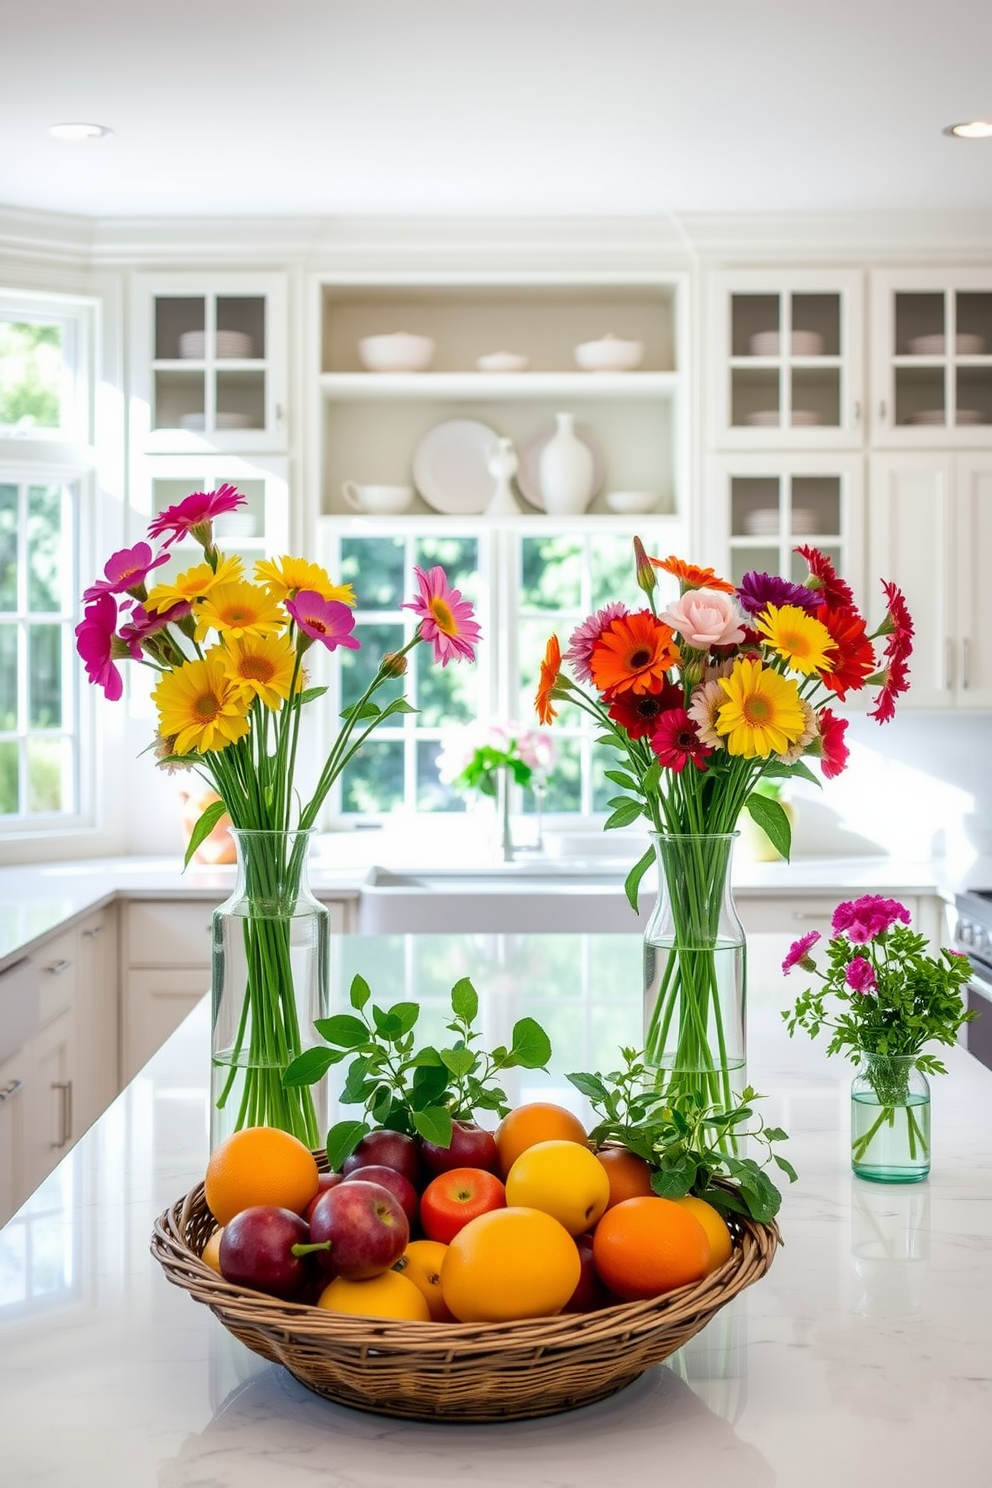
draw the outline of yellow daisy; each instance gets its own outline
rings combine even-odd
[[[159,583],[152,589],[144,603],[145,610],[157,612],[166,610],[181,602],[193,603],[202,598],[214,587],[242,581],[244,572],[241,559],[235,556],[221,559],[216,572],[205,562],[179,574],[172,583]]]
[[[793,669],[805,675],[832,670],[833,660],[825,653],[836,650],[835,642],[824,624],[797,606],[768,604],[757,620],[757,628],[774,650],[785,659]]]
[[[256,697],[270,710],[278,711],[289,695],[296,657],[295,647],[288,636],[262,636],[250,635],[227,639],[224,645],[212,648],[207,654],[207,659],[219,654],[223,664],[225,677],[250,701]]]
[[[284,556],[275,560],[257,560],[254,573],[255,581],[263,585],[275,599],[282,601],[300,591],[316,591],[324,600],[335,600],[354,607],[356,600],[351,584],[335,585],[321,566],[301,558]]]
[[[276,600],[265,590],[246,581],[221,586],[211,590],[196,608],[196,639],[200,642],[211,628],[234,639],[247,635],[277,634],[288,626],[288,618]]]
[[[222,750],[249,731],[247,715],[248,698],[225,677],[223,661],[215,655],[201,660],[192,660],[165,674],[154,690],[153,697],[159,712],[159,734],[175,740],[174,746],[176,754],[185,754],[193,750],[203,753]]]
[[[762,665],[760,661],[737,659],[729,677],[718,679],[718,684],[726,696],[726,700],[716,713],[716,731],[726,738],[728,753],[749,758],[765,758],[774,754],[783,754],[802,737],[806,724],[804,712],[796,681]]]

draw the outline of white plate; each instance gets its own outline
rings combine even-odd
[[[252,428],[255,422],[250,414],[238,412],[220,412],[216,414],[214,426],[217,431]],[[205,415],[201,412],[192,412],[181,415],[179,419],[179,428],[191,432],[202,432],[205,428]]]
[[[519,489],[529,502],[540,510],[545,510],[545,501],[540,487],[539,464],[542,451],[557,431],[557,425],[549,425],[518,445],[518,468],[516,478]],[[575,434],[589,449],[593,458],[593,481],[590,502],[602,487],[605,477],[605,462],[601,448],[592,433],[583,424],[575,423]]]
[[[777,427],[780,423],[780,413],[778,409],[756,411],[746,415],[745,422],[748,426]]]
[[[235,331],[217,330],[215,338],[215,353],[218,358],[231,359],[249,359],[253,357],[254,345],[253,338],[248,334]],[[203,359],[206,353],[206,336],[204,330],[191,330],[180,335],[178,339],[179,356],[184,359]]]
[[[492,428],[476,420],[458,419],[445,422],[432,428],[419,443],[413,457],[414,482],[423,499],[435,510],[443,514],[458,515],[482,513],[496,491],[496,479],[488,470],[487,453],[498,441],[499,436]]]
[[[917,356],[939,356],[945,353],[946,339],[943,333],[938,333],[911,338],[907,344],[909,354]],[[968,333],[958,333],[955,339],[956,355],[982,355],[985,350],[985,339],[980,335]]]
[[[791,332],[791,351],[793,356],[821,356],[824,352],[824,337],[819,333],[807,330],[797,329]],[[776,330],[756,333],[750,337],[749,344],[749,354],[755,356],[778,356],[781,342],[780,333]]]

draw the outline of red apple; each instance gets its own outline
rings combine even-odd
[[[341,1172],[319,1173],[319,1184],[318,1191],[303,1212],[303,1217],[309,1222],[313,1208],[322,1193],[343,1181],[345,1175]]]
[[[591,1234],[585,1233],[573,1237],[579,1252],[581,1267],[579,1280],[571,1297],[562,1310],[563,1313],[584,1313],[594,1311],[606,1306],[619,1304],[620,1299],[608,1290],[600,1279],[595,1269],[593,1259],[593,1239]]]
[[[448,1244],[469,1221],[488,1211],[506,1207],[505,1187],[495,1174],[481,1169],[459,1168],[440,1174],[431,1181],[421,1196],[420,1205],[421,1227],[430,1239]]]
[[[472,1168],[496,1172],[498,1167],[497,1149],[494,1134],[472,1122],[456,1121],[452,1122],[451,1142],[448,1147],[443,1147],[422,1138],[419,1145],[423,1164],[427,1171],[434,1176],[458,1168]]]
[[[315,1244],[330,1242],[327,1250],[315,1252],[316,1260],[330,1271],[351,1280],[369,1279],[388,1270],[403,1253],[409,1240],[409,1223],[402,1206],[392,1193],[378,1185],[355,1178],[327,1190],[316,1203],[310,1223],[310,1239]]]
[[[219,1262],[222,1276],[229,1282],[269,1293],[284,1299],[294,1298],[304,1289],[312,1270],[306,1259],[293,1253],[293,1246],[307,1243],[310,1238],[309,1227],[303,1218],[289,1210],[273,1206],[254,1206],[242,1210],[224,1228],[219,1249]]]
[[[366,1134],[359,1142],[354,1150],[342,1163],[342,1173],[349,1176],[354,1170],[371,1165],[380,1165],[392,1168],[402,1173],[419,1192],[421,1181],[421,1164],[418,1144],[415,1138],[406,1134],[386,1129],[378,1129]]]
[[[351,1174],[343,1174],[343,1182],[363,1181],[377,1184],[390,1192],[400,1202],[411,1228],[417,1223],[419,1208],[419,1196],[412,1183],[398,1170],[382,1165],[371,1165],[354,1170]]]

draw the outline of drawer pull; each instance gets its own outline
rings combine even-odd
[[[11,1099],[23,1089],[23,1080],[16,1079],[11,1081],[0,1090],[0,1104],[5,1103]]]
[[[70,1142],[72,1133],[72,1080],[61,1082],[52,1082],[51,1088],[60,1092],[61,1098],[60,1108],[61,1126],[61,1139],[51,1145],[58,1150],[63,1148]]]
[[[103,934],[105,929],[105,925],[101,924],[94,927],[85,929],[82,933],[85,938],[96,938]]]
[[[61,975],[71,967],[72,963],[70,959],[63,958],[44,968],[46,972],[54,976]]]

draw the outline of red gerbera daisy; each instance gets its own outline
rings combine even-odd
[[[804,558],[809,570],[808,587],[817,591],[822,595],[824,602],[832,607],[845,607],[854,605],[854,596],[849,586],[838,576],[830,559],[814,547],[803,545],[792,550]]]
[[[858,611],[852,607],[833,609],[825,604],[819,608],[816,616],[828,630],[836,648],[831,657],[833,670],[821,674],[821,682],[840,699],[844,700],[849,690],[860,691],[875,668],[876,662],[874,648],[866,632],[866,623]]]
[[[683,707],[684,701],[682,690],[666,680],[658,690],[642,694],[630,692],[619,693],[612,699],[608,710],[610,718],[621,726],[632,740],[645,737],[654,733],[660,715],[669,710]]]
[[[892,582],[882,581],[887,603],[886,617],[876,635],[885,636],[885,667],[881,674],[882,690],[874,708],[868,715],[881,723],[894,717],[896,697],[908,690],[909,682],[908,660],[913,650],[914,627],[902,591]]]
[[[683,707],[666,711],[659,717],[655,731],[650,740],[650,747],[663,766],[680,773],[689,760],[700,770],[706,770],[706,758],[714,751],[700,740],[697,726]]]
[[[824,707],[818,714],[820,737],[821,769],[825,778],[832,779],[842,773],[848,761],[849,751],[844,738],[849,720],[838,718],[829,707]]]

